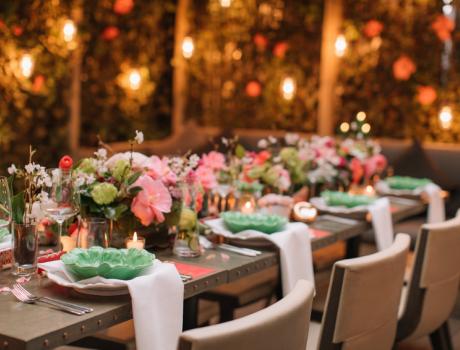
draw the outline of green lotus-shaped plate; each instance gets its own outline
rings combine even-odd
[[[120,249],[96,247],[92,247],[88,249],[76,248],[65,254],[60,258],[64,263],[67,270],[80,279],[85,279],[97,276],[112,279],[128,280],[137,276],[145,269],[151,266],[156,255],[150,253],[145,250],[141,250],[133,248],[127,249]]]
[[[417,178],[402,176],[392,176],[394,177],[389,177],[385,179],[385,181],[389,186],[391,189],[402,190],[414,190],[420,187],[422,187],[432,182],[432,181],[426,178]]]
[[[325,201],[328,206],[343,206],[349,208],[353,208],[353,207],[369,205],[373,203],[376,199],[375,197],[364,195],[351,195],[345,192],[333,191],[325,191],[321,193],[321,196]]]
[[[239,212],[231,212],[227,212],[221,213],[221,217],[222,217],[226,226],[234,233],[235,233],[250,229],[270,234],[282,230],[287,223],[287,219],[283,217],[277,215],[257,214],[243,214]]]

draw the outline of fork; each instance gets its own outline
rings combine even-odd
[[[95,310],[92,308],[87,307],[67,302],[48,297],[45,296],[41,297],[34,295],[24,288],[21,284],[18,283],[14,285],[14,289],[15,288],[22,292],[25,296],[31,299],[34,299],[38,301],[46,300],[68,307],[80,310],[86,313],[89,313]]]
[[[14,287],[11,290],[12,294],[20,301],[27,304],[36,304],[37,301],[40,301],[47,304],[51,305],[60,310],[63,311],[76,315],[80,316],[86,314],[83,311],[72,308],[65,306],[43,299],[38,300],[39,299],[33,299],[28,297],[24,294],[18,289]]]

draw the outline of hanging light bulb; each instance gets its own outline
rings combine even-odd
[[[138,90],[140,87],[142,79],[141,75],[138,69],[133,69],[129,71],[128,76],[128,81],[130,89],[134,90]]]
[[[350,129],[350,124],[347,122],[342,122],[339,127],[341,132],[343,133],[347,133]]]
[[[451,127],[453,118],[452,111],[450,107],[448,106],[443,106],[439,113],[439,120],[440,124],[443,129],[448,129]]]
[[[366,118],[366,113],[363,111],[361,111],[356,114],[356,118],[359,122],[363,122]]]
[[[75,37],[77,29],[73,21],[69,19],[70,20],[66,20],[63,27],[63,33],[64,41],[69,42],[73,41]]]
[[[29,54],[24,54],[21,58],[19,63],[20,67],[21,73],[25,78],[29,78],[32,74],[34,66],[34,62],[32,56]]]
[[[182,44],[182,53],[184,57],[184,58],[188,59],[192,57],[193,56],[194,48],[195,48],[194,45],[193,39],[189,36],[188,36],[184,38]]]
[[[296,84],[295,80],[291,77],[286,77],[282,80],[281,87],[281,91],[283,98],[287,100],[291,100],[294,98],[296,90]]]
[[[227,8],[231,6],[231,4],[232,0],[220,0],[220,4],[223,8]]]
[[[338,35],[335,41],[335,52],[336,56],[341,57],[343,57],[346,51],[348,45],[345,37],[343,34],[339,34],[341,35]]]

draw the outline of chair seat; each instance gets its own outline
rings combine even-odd
[[[307,350],[316,350],[318,349],[318,345],[320,334],[321,328],[321,324],[317,322],[311,321],[308,335],[307,346]]]

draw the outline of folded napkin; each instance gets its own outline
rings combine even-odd
[[[280,252],[281,277],[283,290],[283,294],[286,295],[293,289],[297,281],[303,279],[310,281],[314,284],[314,278],[310,238],[308,226],[302,223],[289,223],[283,231],[271,234],[267,234],[253,230],[247,230],[234,234],[227,229],[222,219],[207,220],[206,223],[214,232],[222,235],[228,237],[244,239],[257,238],[263,238],[271,241],[279,248]]]
[[[376,200],[373,204],[369,206],[369,211],[372,217],[372,223],[375,236],[376,243],[378,250],[382,250],[387,248],[392,245],[394,236],[393,227],[392,217],[390,207],[390,203],[388,198],[381,198]]]
[[[441,194],[441,188],[435,184],[431,183],[424,186],[424,191],[428,197],[428,210],[427,223],[437,223],[445,221],[445,210],[444,201]]]
[[[178,341],[182,328],[183,306],[184,286],[174,265],[156,260],[153,266],[148,269],[140,276],[128,281],[95,277],[84,280],[76,281],[74,277],[66,271],[63,262],[59,260],[39,264],[39,268],[53,274],[52,279],[60,285],[85,289],[97,286],[128,287],[131,296],[137,349],[142,350],[176,350]]]

